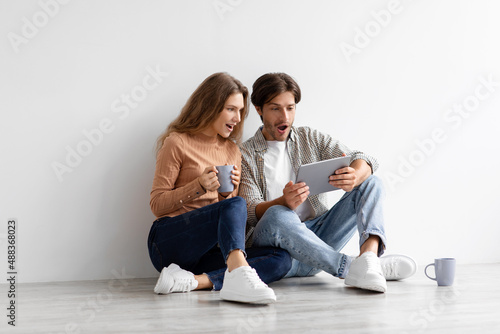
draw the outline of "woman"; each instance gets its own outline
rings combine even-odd
[[[265,284],[282,278],[290,270],[291,262],[289,254],[284,250],[270,247],[245,249],[246,203],[241,197],[237,197],[241,166],[241,154],[236,144],[241,138],[244,118],[248,115],[248,89],[227,73],[216,73],[206,78],[190,97],[179,115],[168,127],[157,143],[157,161],[150,202],[152,211],[158,219],[152,225],[148,239],[149,254],[155,268],[161,273],[154,292],[162,294],[212,288],[220,291],[221,299],[251,303],[270,303],[276,300],[273,290]],[[219,184],[216,165],[234,165],[231,178],[234,185],[234,192],[218,193]]]

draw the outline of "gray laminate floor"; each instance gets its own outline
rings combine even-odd
[[[17,288],[16,328],[7,325],[8,318],[3,314],[0,332],[35,333],[337,333],[500,333],[500,264],[464,265],[457,267],[456,284],[452,287],[439,287],[424,276],[422,267],[411,279],[398,282],[388,282],[388,292],[384,294],[373,293],[346,287],[343,282],[324,273],[308,278],[292,278],[271,284],[278,298],[277,303],[269,306],[255,306],[219,301],[219,292],[203,291],[165,295],[156,295],[151,291],[157,279],[123,279],[107,281],[91,281],[52,283],[21,284]],[[2,285],[2,313],[6,314],[6,285]]]

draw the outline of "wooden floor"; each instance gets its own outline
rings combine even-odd
[[[265,306],[255,306],[219,301],[219,292],[203,291],[165,295],[155,295],[152,290],[157,279],[142,279],[24,284],[17,285],[16,314],[16,328],[7,325],[7,318],[2,314],[0,332],[35,333],[335,333],[500,333],[500,264],[458,266],[456,284],[451,287],[440,287],[424,276],[422,267],[411,279],[398,282],[388,282],[388,292],[384,294],[374,293],[346,287],[342,281],[324,273],[308,278],[290,278],[271,284],[278,298],[277,304]],[[2,292],[2,309],[5,314],[6,294]]]

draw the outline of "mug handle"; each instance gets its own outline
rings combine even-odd
[[[427,268],[431,266],[436,266],[434,265],[436,264],[433,263],[429,264],[425,267],[424,272],[427,277],[432,280],[436,280],[434,281],[438,280],[434,277],[434,278],[429,276],[427,273]]]

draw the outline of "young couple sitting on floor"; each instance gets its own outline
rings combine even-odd
[[[220,290],[220,299],[238,302],[264,304],[276,302],[275,292],[266,284],[288,277],[302,277],[314,275],[322,270],[344,280],[347,286],[380,292],[387,291],[386,280],[397,280],[409,277],[417,271],[415,261],[406,255],[390,255],[381,257],[386,247],[383,208],[383,183],[373,174],[379,165],[374,158],[360,151],[350,150],[347,146],[328,135],[307,127],[293,127],[297,104],[301,101],[301,91],[294,79],[285,73],[268,73],[256,79],[250,99],[263,123],[253,136],[239,146],[248,109],[248,90],[241,82],[226,73],[216,73],[205,79],[190,97],[178,116],[157,140],[157,159],[150,204],[157,219],[152,225],[148,238],[149,255],[160,276],[154,290],[158,294],[205,289]],[[299,166],[304,164],[344,156],[352,157],[349,167],[338,169],[327,182],[346,192],[333,207],[328,207],[326,194],[309,196],[309,189],[306,183],[294,183]],[[216,165],[234,165],[231,178],[235,189],[231,192],[220,192]],[[360,254],[354,257],[339,252],[358,230]]]

